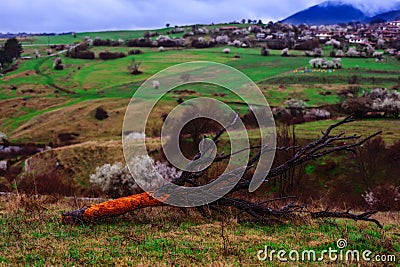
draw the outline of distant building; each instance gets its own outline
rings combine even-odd
[[[396,21],[389,22],[389,25],[394,26],[400,27],[400,20],[396,20]]]
[[[265,33],[257,33],[256,38],[259,39],[265,39],[266,35]]]
[[[219,30],[222,31],[233,31],[238,30],[238,27],[234,26],[223,26],[225,27],[220,27]]]
[[[332,37],[332,35],[328,33],[320,33],[316,34],[316,37],[320,40],[330,40]]]
[[[369,42],[370,41],[366,38],[350,38],[349,41],[349,43],[354,44],[365,44]]]

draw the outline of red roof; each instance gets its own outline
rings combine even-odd
[[[232,26],[225,26],[223,27],[218,28],[221,30],[234,30],[238,29],[238,27]]]

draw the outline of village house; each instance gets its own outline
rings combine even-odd
[[[393,26],[400,27],[400,20],[396,20],[396,21],[389,22],[388,24],[391,26]]]
[[[320,40],[322,41],[329,40],[333,37],[332,36],[330,33],[324,32],[322,33],[320,33],[316,34],[316,37]]]

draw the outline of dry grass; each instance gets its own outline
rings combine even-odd
[[[347,238],[350,249],[367,249],[379,253],[399,253],[400,213],[382,213],[377,216],[385,226],[382,231],[372,224],[340,220],[321,220],[315,221],[305,218],[290,222],[285,225],[264,226],[252,223],[237,223],[237,218],[233,212],[228,211],[224,214],[218,214],[212,219],[203,219],[195,210],[170,207],[157,207],[140,210],[118,218],[110,219],[101,224],[72,226],[60,224],[60,212],[85,206],[93,201],[68,198],[15,196],[15,195],[0,197],[0,219],[2,240],[0,240],[0,266],[98,266],[102,265],[133,266],[248,266],[261,265],[255,254],[266,245],[274,249],[313,249],[320,251],[329,247],[335,248],[335,241],[340,238]],[[309,266],[309,262],[289,263],[289,266]],[[269,266],[278,266],[279,262],[263,262]],[[319,264],[323,267],[327,262]]]
[[[122,123],[126,107],[129,101],[128,99],[108,99],[102,100],[88,101],[69,106],[42,114],[24,123],[9,135],[14,139],[39,140],[43,142],[59,144],[58,134],[63,133],[75,133],[80,135],[73,142],[84,142],[90,140],[105,140],[119,139],[121,136]],[[109,117],[106,120],[100,121],[94,118],[95,109],[101,106],[108,112]]]

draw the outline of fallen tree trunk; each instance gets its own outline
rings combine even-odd
[[[68,224],[85,223],[97,221],[104,218],[121,215],[134,210],[154,206],[161,206],[166,204],[154,198],[149,194],[145,192],[143,193],[134,195],[120,198],[108,201],[77,210],[69,212],[62,214],[62,221],[64,224]]]
[[[348,212],[330,212],[326,210],[321,212],[314,212],[310,211],[303,206],[294,203],[290,203],[279,209],[274,209],[264,205],[270,202],[283,200],[284,198],[269,200],[258,203],[249,202],[244,200],[230,197],[232,193],[249,188],[250,181],[242,179],[226,196],[212,203],[208,203],[208,207],[214,210],[220,210],[227,206],[232,207],[246,213],[262,223],[281,222],[285,219],[294,218],[293,214],[307,214],[313,218],[340,218],[372,222],[376,224],[382,229],[382,225],[376,220],[369,217],[377,212],[373,211],[360,214],[353,214]],[[321,137],[314,141],[303,147],[292,146],[275,148],[276,151],[285,152],[295,150],[292,157],[284,163],[273,168],[265,176],[264,182],[268,182],[270,178],[281,175],[301,164],[334,153],[341,151],[345,151],[356,153],[356,148],[381,133],[381,131],[362,139],[359,135],[346,136],[344,132],[336,134],[331,134],[334,129],[342,125],[353,121],[351,116],[341,121],[330,126],[323,132]],[[127,212],[147,207],[167,205],[161,200],[155,199],[151,193],[143,193],[121,198],[120,198],[77,210],[62,214],[62,223],[81,223],[93,222],[107,217],[121,215]],[[205,170],[194,173],[183,171],[181,175],[172,181],[172,183],[181,186],[187,185],[198,186],[197,179],[205,174]],[[256,146],[249,149],[259,149],[255,156],[248,161],[246,171],[250,170],[266,150],[265,147]],[[229,158],[236,153],[239,153],[244,150],[240,150],[227,155],[220,155],[215,158],[213,162],[218,162]],[[213,139],[213,143],[217,144],[219,138],[227,128],[220,130]],[[203,214],[205,214],[202,206],[196,208]],[[199,159],[200,153],[195,156],[193,160]],[[166,200],[169,195],[162,195]],[[233,125],[237,118],[234,119]]]

